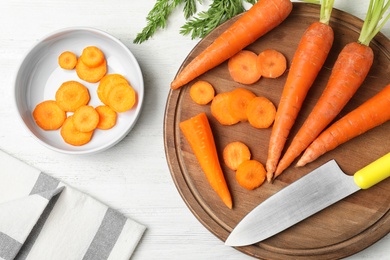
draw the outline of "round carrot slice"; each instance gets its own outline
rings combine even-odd
[[[190,89],[190,96],[194,102],[200,105],[205,105],[212,101],[215,95],[215,91],[212,85],[208,82],[203,80],[199,80],[192,85]]]
[[[236,172],[236,179],[239,184],[240,185],[245,188],[249,190],[252,190],[258,187],[265,181],[266,175],[266,171],[263,165],[263,164],[256,160],[247,160],[238,166],[238,168]]]
[[[79,78],[86,81],[91,83],[95,83],[102,79],[102,78],[107,72],[107,63],[105,59],[101,64],[96,67],[89,67],[82,61],[82,57],[81,56],[78,60],[76,67],[76,72]]]
[[[233,92],[223,92],[225,93],[220,93],[215,96],[212,101],[210,107],[211,113],[218,122],[223,125],[231,125],[235,124],[239,122],[239,119],[235,117],[230,113],[229,106],[231,94]]]
[[[74,113],[72,117],[73,122],[74,126],[78,131],[83,132],[89,132],[95,130],[99,122],[99,115],[97,111],[96,111],[94,107],[86,105],[84,105],[77,109]]]
[[[128,84],[124,83],[119,83],[121,84],[116,84],[115,87],[111,88],[107,96],[107,102],[110,108],[117,112],[124,112],[132,108],[134,105],[136,101],[136,93],[134,89]]]
[[[71,118],[74,116],[69,116],[65,121],[60,131],[60,133],[64,141],[69,144],[75,146],[80,146],[86,144],[92,139],[93,131],[87,132],[81,132],[76,129],[73,123],[73,119]]]
[[[90,98],[89,92],[87,88],[82,84],[76,81],[66,81],[60,86],[55,95],[55,99],[62,110],[67,111],[73,112],[81,106],[85,105],[89,102]]]
[[[97,67],[103,63],[105,59],[104,53],[97,47],[95,46],[89,46],[85,48],[84,48],[81,55],[81,59],[85,65],[91,68],[93,68]]]
[[[247,89],[243,88],[235,88],[231,93],[229,103],[229,110],[233,117],[237,118],[238,119],[243,122],[248,120],[247,116],[246,111],[246,110],[249,103],[252,99],[256,97],[254,93]]]
[[[95,108],[99,115],[99,122],[97,126],[98,130],[99,129],[105,130],[110,129],[114,126],[115,126],[117,118],[117,113],[108,106],[104,105],[102,105]]]
[[[107,97],[109,92],[111,88],[115,86],[116,84],[123,83],[129,84],[125,77],[123,75],[119,74],[106,74],[100,81],[97,89],[97,93],[98,97],[102,102],[103,104],[108,105],[107,101]]]
[[[66,52],[61,53],[59,57],[58,58],[58,63],[60,67],[66,70],[70,70],[74,69],[77,63],[77,57],[75,53],[68,51],[64,51]]]
[[[33,111],[33,117],[37,125],[41,128],[45,130],[54,130],[59,129],[62,125],[66,118],[66,113],[59,106],[56,101],[52,100],[47,100],[38,104]]]
[[[281,53],[275,50],[271,49],[268,49],[263,51],[258,55],[257,60],[257,68],[259,72],[263,77],[270,78],[276,78],[282,75],[285,71],[287,67],[287,62],[285,56]]]
[[[276,109],[273,103],[268,99],[264,97],[254,97],[249,103],[247,109],[247,113],[248,121],[253,127],[258,128],[267,128],[271,126],[271,125],[274,121],[276,114]]]
[[[246,84],[252,84],[256,82],[260,79],[261,75],[258,71],[257,66],[257,54],[251,51],[247,50],[243,50],[232,56],[228,61],[228,69],[231,76],[233,80],[239,83]]]
[[[237,170],[240,164],[248,160],[250,160],[251,156],[251,153],[248,147],[248,146],[241,142],[237,141],[229,143],[224,149],[223,152],[223,158],[225,163],[229,168],[233,170]]]

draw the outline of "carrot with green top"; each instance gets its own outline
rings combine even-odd
[[[377,0],[371,0],[361,32],[357,42],[352,42],[348,44],[341,50],[332,70],[330,77],[324,90],[320,98],[294,138],[290,146],[277,167],[274,177],[275,178],[283,172],[310,144],[333,120],[337,116],[363,83],[373,63],[374,53],[369,45],[371,41],[379,31],[386,21],[390,18],[390,14],[380,23],[384,14],[388,9],[390,5],[390,1]]]
[[[384,123],[390,119],[390,84],[389,84],[374,96],[352,111],[334,123],[320,134],[310,145],[305,151],[297,163],[297,166],[303,166],[313,161],[325,153],[334,149],[340,145]]]
[[[213,134],[207,117],[205,113],[201,113],[184,121],[180,122],[179,126],[195,155],[205,175],[211,186],[222,200],[227,207],[231,209],[232,207],[232,198],[222,170],[217,152]]]
[[[320,20],[312,24],[307,28],[302,37],[293,58],[278,107],[269,143],[268,156],[266,163],[267,177],[269,183],[272,179],[275,171],[291,129],[301,108],[303,102],[307,94],[323,65],[333,44],[334,36],[333,30],[329,24],[331,13],[333,6],[334,0],[323,0],[321,4]]]
[[[259,38],[283,22],[291,12],[293,3],[289,0],[261,0],[256,3],[246,12],[231,26],[225,31],[208,47],[200,54],[196,57],[179,73],[171,84],[171,89],[177,89],[199,76],[222,63]]]

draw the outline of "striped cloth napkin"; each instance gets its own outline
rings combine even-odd
[[[126,217],[120,213],[89,196],[22,162],[0,150],[0,260],[23,259],[46,260],[52,259],[91,260],[122,259],[129,260],[145,230],[144,226]]]

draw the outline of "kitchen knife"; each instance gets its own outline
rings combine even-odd
[[[233,230],[225,242],[225,245],[234,246],[244,246],[254,244],[270,237],[288,228],[321,210],[346,197],[361,189],[367,189],[390,176],[390,152],[382,157],[358,171],[352,176],[346,175],[340,168],[335,160],[331,160],[278,192],[260,204],[244,217]]]

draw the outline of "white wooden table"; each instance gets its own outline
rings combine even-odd
[[[123,213],[127,216],[147,226],[147,230],[132,259],[252,259],[238,251],[225,245],[211,233],[194,217],[181,198],[174,185],[166,162],[163,141],[163,128],[164,110],[170,83],[185,57],[199,40],[192,40],[179,34],[180,27],[185,21],[179,9],[174,12],[168,24],[168,28],[159,32],[150,40],[140,45],[132,44],[136,35],[146,24],[145,17],[154,4],[154,0],[65,0],[1,0],[0,31],[0,148],[23,161],[89,194]],[[145,87],[144,108],[136,125],[123,141],[107,151],[92,156],[71,156],[52,151],[37,143],[21,126],[13,110],[13,83],[15,74],[24,54],[41,38],[55,30],[74,26],[88,26],[103,30],[118,38],[131,50],[138,60],[144,75]],[[370,247],[347,259],[390,259],[390,235],[387,236]],[[345,11],[351,12],[360,18],[364,18],[368,0],[336,0],[335,7]],[[390,39],[390,22],[382,31]],[[212,1],[203,1],[207,4]]]

